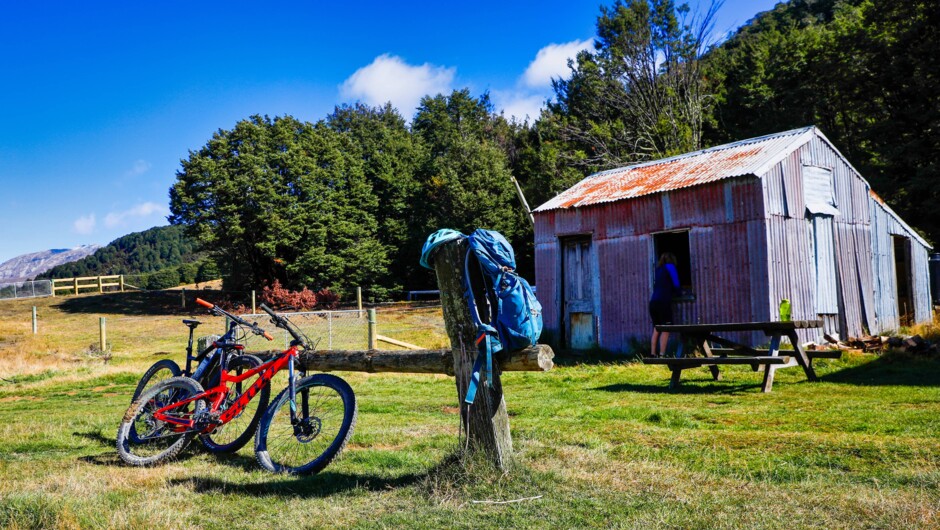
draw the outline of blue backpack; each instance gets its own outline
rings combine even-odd
[[[490,385],[492,378],[492,356],[501,351],[513,352],[536,344],[543,327],[541,306],[528,282],[515,272],[516,264],[513,249],[506,239],[497,232],[477,228],[467,239],[469,248],[465,257],[464,286],[464,295],[477,328],[477,341],[478,353],[465,401],[473,404],[479,383],[481,373],[485,365],[486,383]],[[448,241],[464,236],[452,230],[443,229],[429,237],[423,250],[421,264],[429,268],[427,258],[436,247]],[[485,299],[478,301],[474,293],[474,279],[478,285],[482,281],[482,291],[486,293]]]

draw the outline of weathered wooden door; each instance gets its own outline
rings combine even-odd
[[[573,349],[590,349],[596,345],[594,308],[595,302],[594,282],[595,278],[594,256],[591,238],[577,238],[563,241],[563,286],[564,300],[563,309],[565,333],[567,346]]]

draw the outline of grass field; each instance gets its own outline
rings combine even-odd
[[[503,376],[517,460],[510,473],[498,473],[479,460],[458,463],[458,415],[453,379],[442,376],[344,373],[359,399],[359,423],[347,452],[320,475],[304,478],[277,476],[259,470],[249,447],[229,459],[210,456],[191,446],[181,459],[165,466],[139,470],[121,465],[112,446],[116,428],[141,371],[155,360],[168,355],[180,361],[186,332],[170,308],[149,308],[145,300],[85,296],[74,299],[0,302],[0,528],[473,528],[940,528],[940,361],[921,357],[849,355],[838,361],[817,361],[820,383],[807,383],[799,369],[779,370],[773,394],[760,393],[761,376],[744,367],[724,369],[724,381],[713,382],[705,369],[687,372],[681,390],[669,393],[666,368],[623,362],[567,362],[548,373],[511,373]],[[120,343],[107,363],[95,349],[98,315],[121,322]],[[31,305],[39,306],[41,335],[31,336],[29,314]],[[540,498],[508,504],[475,503],[530,498]]]

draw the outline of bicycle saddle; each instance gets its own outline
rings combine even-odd
[[[181,321],[184,323],[184,324],[192,329],[194,329],[202,323],[200,321],[194,320],[185,319]]]

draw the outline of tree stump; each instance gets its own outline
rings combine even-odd
[[[499,363],[494,361],[491,384],[485,384],[485,374],[482,373],[474,404],[468,405],[464,402],[478,350],[475,343],[477,329],[463,294],[464,260],[467,244],[466,239],[459,239],[445,244],[438,248],[430,260],[434,267],[439,287],[446,330],[450,340],[454,366],[454,371],[461,413],[462,426],[468,438],[468,445],[471,449],[484,451],[500,469],[506,470],[512,458],[512,444],[508,416],[502,390]]]

